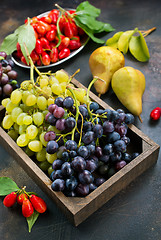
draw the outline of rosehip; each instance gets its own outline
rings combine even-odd
[[[34,210],[34,209],[30,201],[30,200],[25,198],[22,205],[22,213],[24,217],[29,217],[33,214]]]
[[[6,196],[3,201],[3,203],[6,207],[10,207],[14,205],[16,202],[17,197],[17,193],[13,192],[12,192]]]
[[[45,201],[41,198],[35,195],[31,195],[30,198],[30,200],[35,210],[40,213],[44,213],[46,211],[47,207]]]
[[[150,118],[153,120],[158,120],[161,116],[161,108],[157,107],[158,108],[153,109],[150,114]]]
[[[17,203],[21,205],[22,205],[25,198],[27,199],[28,198],[27,194],[23,193],[22,193],[18,195],[17,198]]]

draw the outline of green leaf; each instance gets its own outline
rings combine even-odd
[[[110,38],[106,41],[106,45],[109,46],[116,48],[118,48],[118,41],[120,37],[123,33],[122,31],[115,33],[112,38]]]
[[[3,41],[0,47],[0,51],[4,51],[5,52],[9,55],[15,51],[16,50],[16,46],[18,39],[17,33],[16,35],[15,32],[14,33],[7,36]]]
[[[40,214],[36,211],[34,211],[32,215],[30,217],[26,218],[28,225],[28,229],[30,233],[31,231],[31,230],[39,215]]]
[[[35,47],[36,41],[34,30],[32,26],[30,25],[30,21],[28,21],[27,26],[25,23],[19,31],[18,37],[18,41],[21,47],[21,50],[28,64],[29,64],[29,61],[27,56],[26,47],[29,54],[30,55],[32,51]]]
[[[0,196],[4,196],[9,194],[10,193],[14,191],[20,190],[16,183],[11,179],[7,177],[0,177]]]
[[[78,26],[83,29],[88,36],[95,42],[98,43],[103,44],[105,41],[98,38],[94,36],[93,31],[90,29],[85,25],[81,23],[78,19],[75,19],[77,26]]]
[[[149,60],[150,56],[148,48],[145,40],[140,31],[139,32],[140,36],[133,36],[130,41],[129,44],[129,49],[131,53],[138,61],[145,62]]]
[[[86,14],[94,17],[98,17],[100,15],[101,11],[101,10],[97,8],[92,5],[87,1],[83,1],[85,2],[80,3],[78,7],[77,6],[76,11],[77,15],[82,15]]]

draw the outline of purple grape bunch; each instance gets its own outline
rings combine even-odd
[[[57,97],[54,104],[51,104],[48,108],[49,111],[45,118],[48,123],[56,127],[61,133],[57,135],[54,131],[47,132],[44,137],[47,142],[46,150],[48,154],[52,154],[57,153],[57,159],[53,162],[52,167],[53,170],[50,176],[52,181],[51,188],[55,191],[62,191],[67,197],[84,197],[86,196],[97,188],[118,171],[140,154],[136,152],[131,154],[127,152],[127,147],[130,143],[130,139],[127,135],[128,129],[128,124],[132,124],[134,121],[134,116],[129,113],[126,114],[122,109],[114,110],[107,109],[102,110],[96,102],[91,102],[89,108],[84,104],[79,106],[78,116],[76,118],[76,111],[73,98],[69,96],[65,98]]]

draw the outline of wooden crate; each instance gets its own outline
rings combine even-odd
[[[9,136],[1,127],[0,130],[0,142],[5,148],[17,161],[24,169],[27,173],[40,187],[46,193],[50,196],[57,205],[71,221],[76,227],[82,222],[103,205],[136,178],[157,161],[159,152],[159,145],[154,142],[137,128],[133,125],[131,125],[128,131],[128,135],[130,138],[133,151],[139,151],[141,154],[136,158],[115,174],[104,183],[100,186],[94,191],[87,196],[82,198],[74,197],[65,197],[63,193],[59,192],[54,192],[51,188],[51,181],[47,175],[39,168]],[[104,102],[94,94],[90,91],[90,98],[97,102],[104,108],[108,108],[112,109],[109,105]],[[5,112],[4,108],[1,105],[0,110],[0,120],[2,120]],[[73,79],[73,83],[78,87],[82,87],[86,89],[82,84],[77,81],[78,80]]]

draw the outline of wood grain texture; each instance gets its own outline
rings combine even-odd
[[[16,160],[26,172],[42,189],[46,194],[48,194],[75,226],[77,226],[108,201],[136,178],[157,161],[159,152],[159,145],[153,141],[133,125],[129,126],[129,133],[133,139],[133,143],[137,143],[140,145],[141,153],[140,155],[111,177],[94,191],[87,196],[83,198],[77,198],[65,197],[63,193],[57,192],[52,191],[51,186],[51,181],[48,177],[24,152],[9,136],[1,127],[0,130],[0,142],[5,148]],[[112,109],[109,105],[104,102],[94,94],[90,91],[90,98],[95,101],[99,103],[102,108],[108,108]],[[87,90],[84,86],[75,79],[73,79],[72,82],[75,86],[84,88]],[[4,109],[2,106],[0,109],[0,120],[4,115]]]

